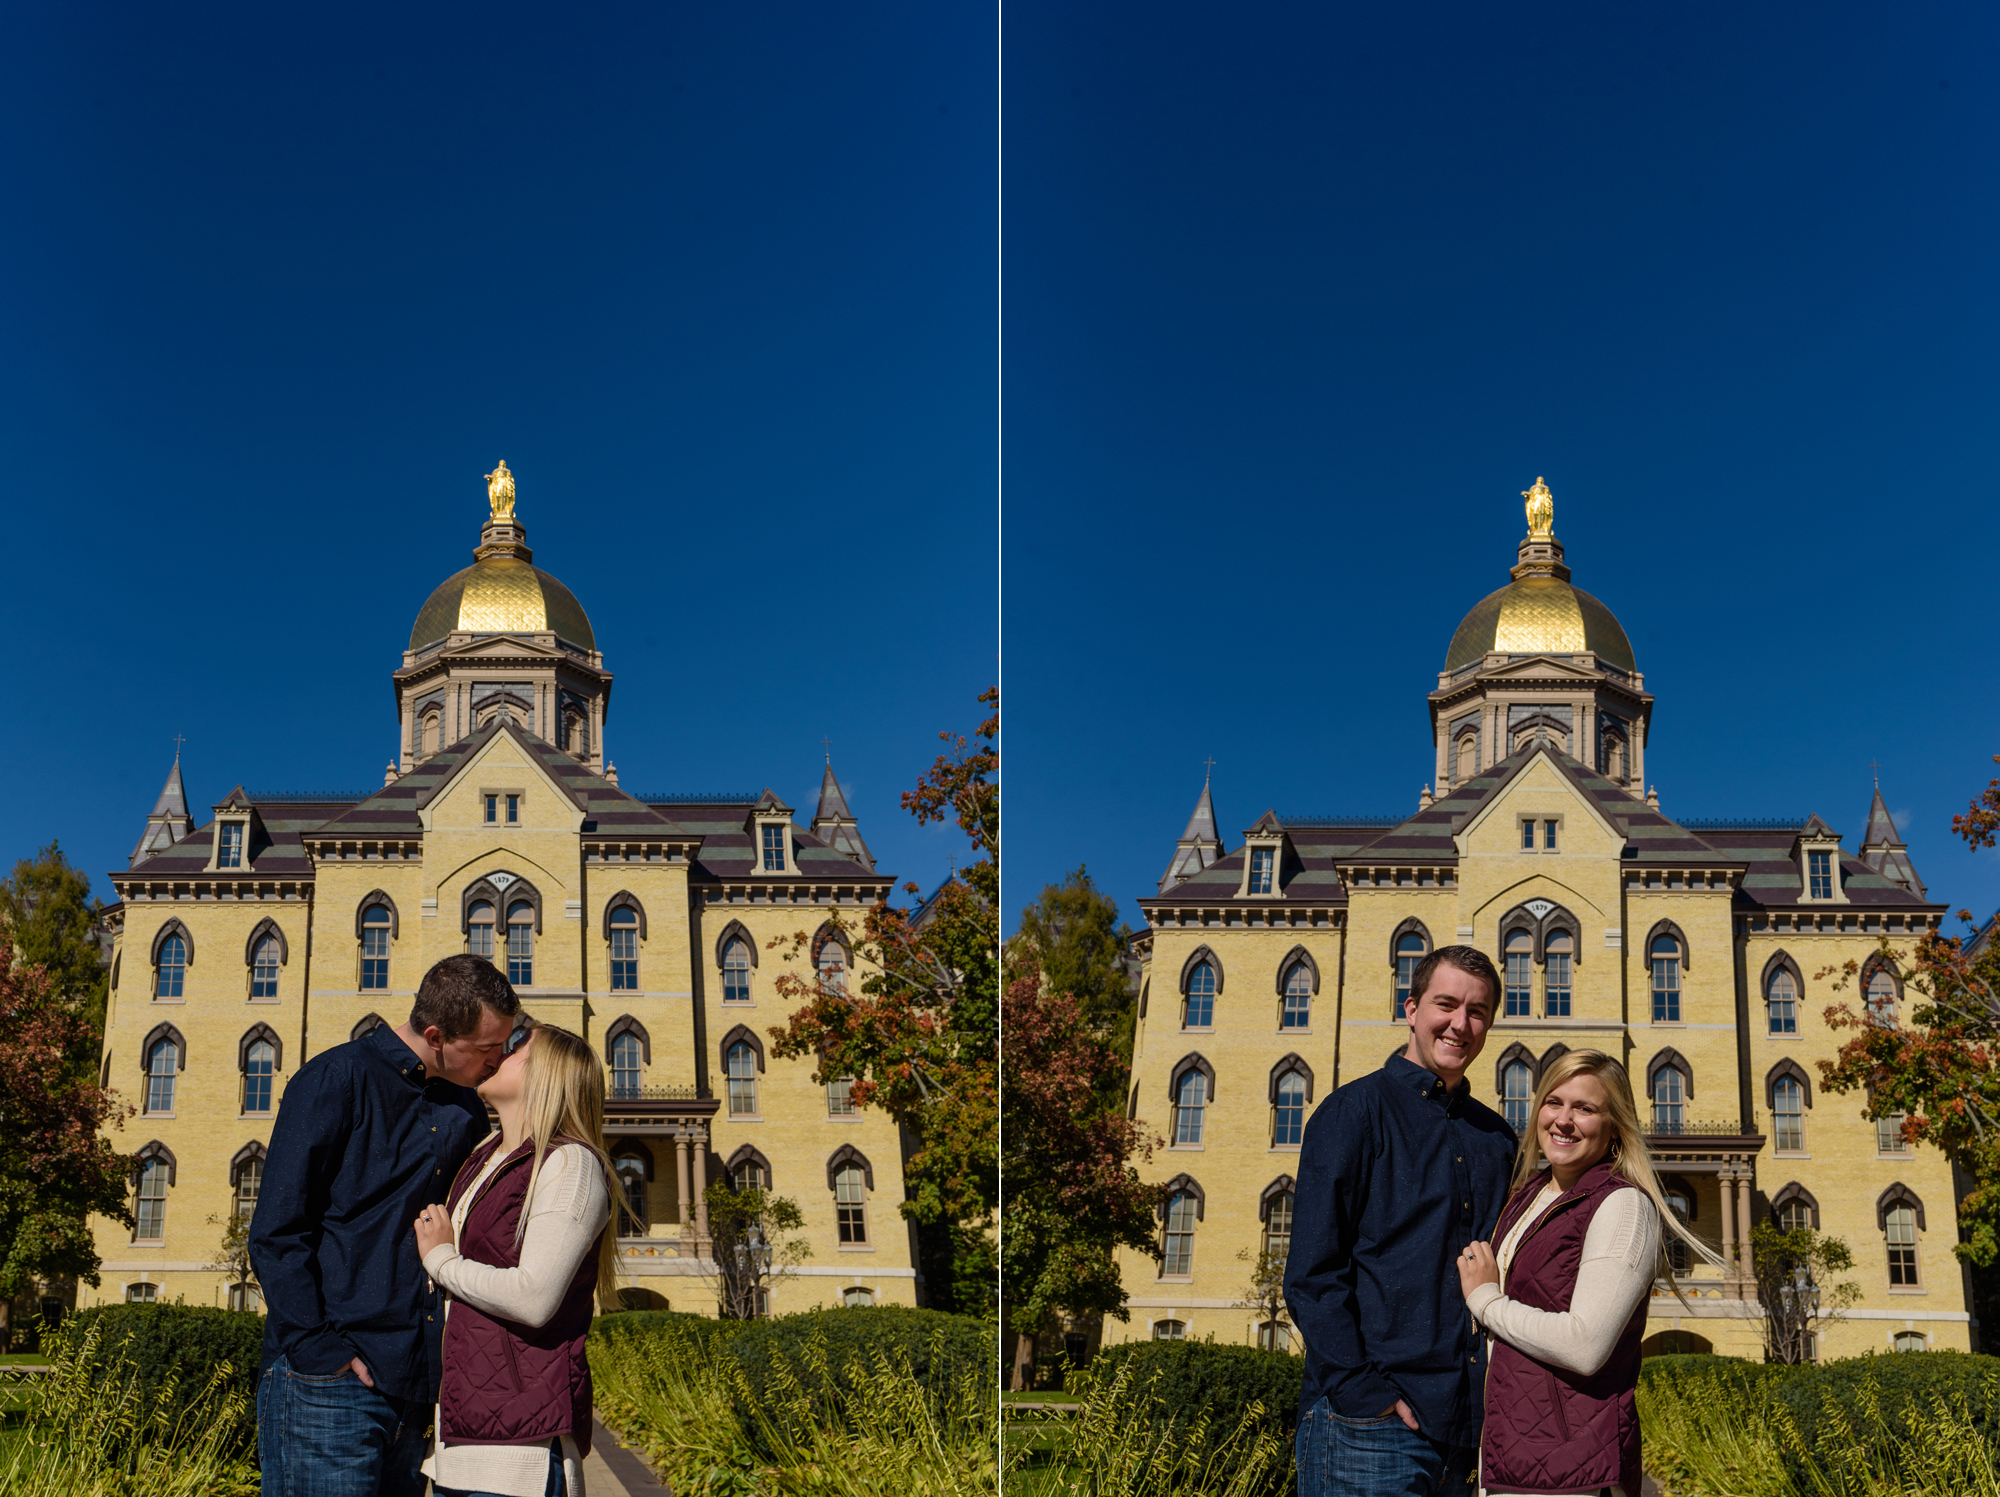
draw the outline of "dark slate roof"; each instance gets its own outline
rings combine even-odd
[[[757,871],[757,849],[751,817],[754,810],[787,809],[768,789],[755,801],[719,802],[660,802],[648,804],[702,840],[692,873],[697,880],[718,881],[747,878]],[[810,882],[891,880],[893,876],[875,870],[794,823],[793,830],[796,875],[772,876]]]
[[[586,831],[605,836],[655,837],[681,835],[684,830],[669,817],[624,792],[565,753],[512,723],[495,720],[462,740],[439,751],[402,776],[323,825],[319,834],[344,839],[373,839],[420,836],[422,828],[419,813],[496,734],[506,734],[559,785],[587,819]]]
[[[270,807],[259,805],[244,869],[205,871],[213,846],[213,822],[204,823],[186,838],[126,869],[113,872],[113,879],[155,881],[226,880],[238,878],[289,880],[310,879],[314,865],[304,846],[303,835],[314,830],[341,807],[337,805],[285,805]]]

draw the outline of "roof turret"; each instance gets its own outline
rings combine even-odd
[[[178,748],[169,774],[143,831],[130,856],[128,866],[135,865],[144,859],[173,846],[193,832],[194,823],[189,813]]]
[[[1860,852],[1861,858],[1870,868],[1922,898],[1927,898],[1925,887],[1915,870],[1880,791],[1878,778],[1875,786],[1867,824]]]
[[[1177,843],[1175,853],[1159,882],[1158,892],[1163,894],[1176,885],[1214,865],[1222,857],[1222,846],[1217,831],[1217,822],[1211,794],[1209,777],[1205,776],[1204,786],[1186,829]]]
[[[870,871],[874,871],[874,860],[859,832],[857,821],[849,809],[830,763],[828,754],[817,808],[810,826],[811,833],[837,851],[860,862]]]

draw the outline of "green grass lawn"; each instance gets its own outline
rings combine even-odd
[[[1060,1404],[1077,1402],[1077,1395],[1058,1391],[1043,1390],[1020,1392],[1002,1392],[1002,1407],[1010,1404]]]
[[[48,1359],[39,1353],[18,1353],[16,1354],[0,1354],[0,1366],[48,1366]]]

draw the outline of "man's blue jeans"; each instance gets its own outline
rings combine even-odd
[[[1295,1440],[1299,1497],[1472,1497],[1476,1492],[1477,1448],[1446,1445],[1408,1428],[1394,1411],[1375,1419],[1348,1419],[1334,1413],[1324,1396],[1303,1416]]]
[[[263,1497],[423,1497],[427,1481],[420,1468],[428,1452],[431,1405],[394,1398],[364,1385],[350,1370],[324,1377],[298,1374],[281,1355],[260,1377],[257,1402],[259,1455]]]

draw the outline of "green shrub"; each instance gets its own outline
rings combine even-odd
[[[1913,1438],[1913,1423],[1929,1417],[1940,1399],[1955,1408],[1961,1405],[1988,1448],[2000,1453],[2000,1358],[1955,1352],[1895,1353],[1891,1352],[1844,1359],[1794,1370],[1774,1383],[1773,1396],[1796,1423],[1804,1446],[1815,1449],[1840,1436],[1842,1425],[1864,1439],[1885,1436],[1899,1444]]]
[[[1136,1390],[1152,1386],[1158,1419],[1199,1410],[1207,1414],[1217,1434],[1235,1430],[1252,1403],[1262,1403],[1263,1413],[1257,1427],[1289,1438],[1295,1430],[1304,1376],[1304,1358],[1249,1346],[1185,1340],[1128,1342],[1103,1349],[1092,1362],[1087,1373],[1092,1384],[1109,1386],[1120,1367],[1131,1367],[1130,1386]],[[1083,1381],[1075,1373],[1070,1376],[1072,1386]]]
[[[770,1384],[774,1363],[781,1358],[796,1370],[803,1365],[808,1342],[822,1338],[830,1371],[843,1390],[851,1390],[860,1374],[873,1368],[872,1356],[879,1349],[892,1364],[905,1362],[917,1383],[937,1395],[968,1376],[991,1388],[997,1375],[997,1341],[992,1328],[973,1318],[911,1307],[881,1306],[815,1310],[759,1321],[734,1323],[740,1327],[725,1343],[741,1365],[752,1390],[761,1398]]]
[[[53,1356],[68,1348],[82,1348],[92,1326],[100,1328],[89,1363],[99,1376],[131,1375],[141,1403],[152,1406],[167,1382],[176,1384],[161,1416],[172,1423],[193,1412],[216,1366],[227,1362],[232,1371],[211,1399],[227,1401],[236,1394],[237,1428],[221,1447],[225,1451],[254,1452],[256,1380],[264,1334],[264,1317],[254,1313],[174,1304],[116,1304],[85,1309],[67,1318],[58,1331],[44,1340]]]
[[[672,1330],[693,1340],[706,1349],[746,1328],[751,1322],[725,1320],[696,1314],[669,1310],[617,1312],[597,1315],[589,1333],[593,1339],[611,1343],[645,1337]]]

